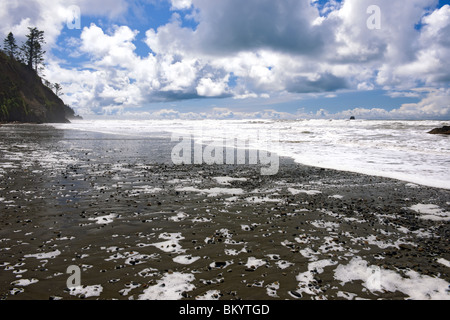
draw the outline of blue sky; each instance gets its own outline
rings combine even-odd
[[[388,0],[241,0],[211,0],[56,0],[50,3],[43,0],[3,0],[0,12],[0,36],[5,37],[11,30],[18,40],[24,39],[28,26],[36,26],[46,32],[47,50],[45,77],[52,82],[62,83],[64,90],[63,100],[85,117],[159,117],[206,118],[210,117],[345,118],[351,115],[373,119],[450,119],[450,71],[446,67],[450,58],[450,10],[449,1],[427,0],[394,1]],[[73,5],[80,9],[81,28],[69,30]],[[367,10],[373,4],[379,8],[379,14]],[[379,22],[379,27],[371,28],[369,23]]]

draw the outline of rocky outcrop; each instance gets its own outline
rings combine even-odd
[[[429,134],[437,134],[450,135],[450,126],[445,126],[441,128],[437,128],[430,131]]]
[[[41,123],[64,123],[69,122],[68,117],[74,116],[73,110],[62,101],[53,91],[42,83],[42,79],[38,76],[34,70],[0,52],[0,122],[18,122]]]

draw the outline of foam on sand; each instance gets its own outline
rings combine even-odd
[[[263,259],[258,259],[254,257],[249,257],[247,263],[246,262],[246,267],[252,269],[256,269],[266,264],[266,261],[262,260]]]
[[[117,216],[116,214],[108,214],[110,215],[106,215],[93,218],[89,218],[90,221],[96,221],[97,224],[108,224],[112,223]]]
[[[450,268],[450,262],[447,260],[443,258],[440,258],[436,261],[439,263],[449,268]]]
[[[436,221],[450,221],[450,212],[447,212],[442,209],[436,205],[432,204],[417,204],[412,206],[408,209],[410,209],[418,213],[422,214],[421,219],[431,220]]]
[[[192,274],[188,274],[177,272],[173,273],[166,273],[163,278],[157,281],[157,284],[146,289],[143,294],[139,296],[139,300],[179,300],[183,298],[182,293],[192,291],[196,287],[190,283],[196,279]]]
[[[411,270],[405,272],[406,278],[391,270],[387,270],[372,266],[368,266],[368,262],[359,257],[351,259],[350,264],[344,265],[339,265],[335,270],[334,279],[341,281],[342,285],[355,281],[363,281],[363,286],[373,293],[378,292],[394,292],[398,291],[404,293],[409,299],[418,300],[446,300],[450,299],[450,294],[448,290],[449,284],[445,280],[420,274]]]
[[[94,285],[90,286],[79,286],[70,288],[69,290],[70,295],[86,298],[98,296],[102,293],[103,289],[104,288],[100,285]]]
[[[215,177],[212,179],[216,180],[217,183],[223,185],[231,185],[230,181],[231,182],[237,181],[242,182],[246,182],[247,180],[247,178],[241,178],[223,177]]]
[[[339,199],[343,199],[344,197],[344,196],[336,194],[336,195],[329,196],[329,198]]]
[[[185,187],[181,188],[177,188],[176,191],[183,192],[194,192],[202,194],[207,194],[207,195],[212,197],[224,194],[229,195],[243,194],[245,190],[238,188],[216,188],[204,189],[200,189],[193,187]]]
[[[173,261],[180,264],[187,265],[191,264],[200,259],[200,257],[194,257],[190,255],[181,255],[174,258],[173,257]]]
[[[186,250],[182,248],[178,241],[185,239],[186,238],[182,237],[181,233],[163,233],[159,235],[159,238],[162,239],[167,240],[162,242],[151,244],[151,245],[165,252],[172,253],[184,253]]]
[[[259,203],[267,203],[272,202],[277,203],[282,202],[285,200],[278,198],[271,198],[267,196],[263,197],[259,197],[253,196],[245,199],[245,201],[252,203],[258,204]]]
[[[280,286],[279,282],[277,281],[266,286],[266,291],[268,296],[274,298],[279,298],[279,296],[277,294],[277,290],[279,290]]]
[[[11,284],[17,286],[22,286],[22,287],[30,285],[38,282],[39,280],[34,278],[32,279],[20,279],[12,282]]]
[[[320,274],[324,272],[324,268],[330,266],[336,265],[338,263],[329,259],[324,259],[326,260],[321,260],[312,262],[308,264],[308,271],[299,274],[296,278],[299,283],[298,285],[299,289],[295,291],[293,296],[297,298],[301,296],[304,293],[311,295],[318,295],[322,293],[322,289],[314,287],[314,278],[316,274]]]
[[[153,194],[158,193],[164,190],[162,189],[157,187],[147,186],[136,186],[135,188],[139,193],[148,194]]]
[[[296,195],[300,193],[305,193],[305,194],[314,196],[315,195],[321,194],[323,192],[316,190],[300,190],[292,188],[288,188],[288,191],[292,193],[294,195]]]
[[[45,259],[52,259],[61,254],[61,251],[57,250],[54,251],[46,253],[42,253],[30,254],[23,256],[26,258],[32,257],[38,259],[38,260]]]
[[[174,216],[167,218],[172,221],[177,222],[181,221],[187,218],[188,216],[187,214],[183,212],[180,212],[178,213]]]
[[[218,290],[210,290],[201,295],[198,296],[194,299],[197,300],[219,300],[221,295],[220,291]]]

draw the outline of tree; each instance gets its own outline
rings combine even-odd
[[[46,79],[41,79],[43,80],[43,84],[49,88],[49,89],[53,90],[54,88],[53,84],[49,81]]]
[[[29,33],[27,36],[27,40],[22,46],[21,50],[24,56],[24,61],[30,69],[34,69],[37,73],[39,69],[40,70],[44,63],[44,58],[45,51],[43,50],[43,46],[45,43],[44,35],[44,31],[39,31],[36,27],[32,28],[29,27]]]
[[[16,42],[14,36],[12,32],[10,32],[6,38],[4,40],[4,51],[7,52],[5,53],[11,57],[9,58],[15,59],[17,53],[18,47],[16,44]]]
[[[53,86],[54,90],[55,90],[55,94],[59,97],[60,96],[64,94],[60,91],[62,91],[62,87],[59,83],[55,83]]]

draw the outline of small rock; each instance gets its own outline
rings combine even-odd
[[[216,263],[215,261],[215,268],[222,268],[226,266],[226,262],[221,261],[217,261]]]
[[[450,126],[445,126],[441,128],[438,128],[434,129],[427,133],[432,134],[437,134],[450,135]]]

